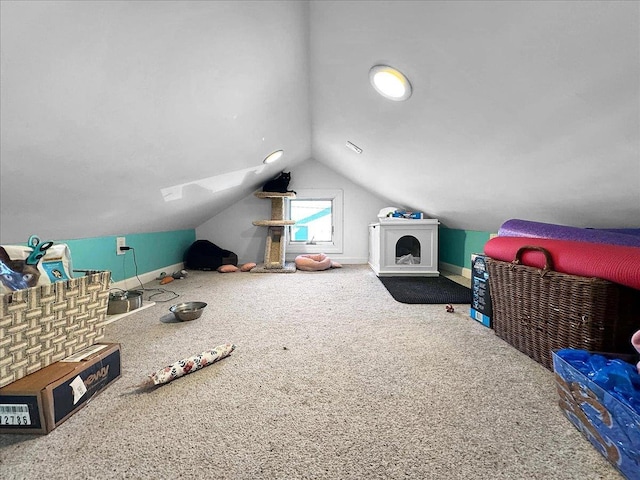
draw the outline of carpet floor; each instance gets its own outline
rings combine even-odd
[[[497,337],[494,332],[471,319],[466,306],[448,314],[443,305],[415,305],[396,302],[368,267],[347,265],[343,269],[285,274],[195,272],[166,286],[181,296],[166,304],[155,297],[156,304],[107,325],[105,340],[122,344],[122,376],[47,436],[0,434],[0,478],[5,479],[183,479],[223,477],[227,479],[503,479],[606,480],[623,478],[560,413],[553,374]],[[140,387],[150,372],[228,341],[238,346],[229,357],[150,391]],[[177,323],[168,309],[172,302],[203,301],[209,305],[200,319]]]

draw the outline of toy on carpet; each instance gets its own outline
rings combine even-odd
[[[155,279],[160,280],[161,285],[167,284],[171,282],[176,279],[182,279],[188,277],[188,273],[185,269],[178,271],[174,272],[170,275],[168,275],[164,272],[161,272],[159,276]]]
[[[217,268],[217,271],[221,273],[231,273],[239,271],[243,272],[247,272],[256,266],[256,263],[250,262],[244,264],[239,267],[232,265],[223,265]]]
[[[175,379],[196,371],[228,356],[235,350],[236,345],[227,343],[216,347],[214,349],[203,352],[198,355],[192,356],[176,362],[153,373],[149,374],[149,379],[145,382],[145,386],[165,384],[170,382]]]
[[[318,254],[306,254],[298,255],[295,259],[296,268],[303,271],[319,271],[326,270],[330,268],[342,268],[341,264],[333,261],[323,253]]]
[[[175,279],[182,279],[187,277],[188,276],[188,272],[187,271],[183,269],[184,270],[180,270],[173,273],[172,276]]]
[[[218,273],[230,273],[235,272],[239,270],[237,266],[228,264],[230,265],[223,265],[217,268]]]
[[[455,311],[454,306],[450,304],[447,304],[445,308],[447,313],[454,313]]]
[[[631,342],[634,348],[640,353],[640,330],[639,330],[631,337]],[[637,367],[636,365],[639,375],[640,373],[640,362],[638,362]]]

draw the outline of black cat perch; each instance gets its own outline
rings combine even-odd
[[[260,191],[253,194],[258,198],[267,199],[271,199],[272,207],[271,220],[258,220],[251,222],[256,226],[264,226],[268,227],[268,235],[266,243],[264,263],[258,265],[251,270],[252,273],[292,273],[296,271],[296,267],[294,262],[285,263],[286,239],[286,231],[285,227],[297,223],[293,220],[285,220],[285,202],[292,198],[296,197],[295,192],[270,192]]]

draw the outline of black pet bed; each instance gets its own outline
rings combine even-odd
[[[185,254],[184,259],[185,268],[189,269],[210,271],[214,270],[223,265],[232,265],[237,266],[238,262],[238,258],[236,254],[228,250],[223,249],[207,240],[196,240],[188,249]]]
[[[443,276],[433,277],[396,277],[379,277],[380,280],[395,300],[402,303],[415,304],[471,304],[471,289],[457,283]]]

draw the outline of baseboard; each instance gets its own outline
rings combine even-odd
[[[469,268],[462,267],[444,262],[439,262],[439,268],[441,271],[443,270],[453,274],[462,276],[466,278],[471,279],[471,269]]]
[[[111,288],[126,290],[134,290],[140,287],[140,281],[143,285],[157,279],[163,271],[168,275],[181,270],[184,269],[184,263],[182,262],[168,266],[139,275],[140,280],[139,282],[137,277],[131,277],[111,284]]]

